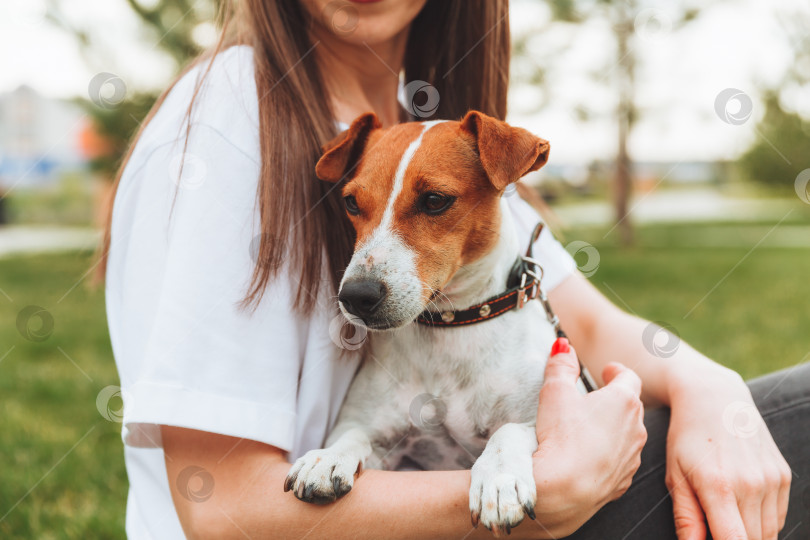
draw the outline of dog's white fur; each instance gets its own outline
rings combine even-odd
[[[542,384],[545,364],[555,335],[539,302],[529,302],[523,309],[510,311],[484,323],[452,328],[431,328],[412,322],[424,309],[421,283],[416,271],[414,253],[390,227],[389,213],[399,192],[395,185],[380,225],[362,246],[358,246],[343,279],[371,278],[384,282],[390,294],[382,307],[387,319],[404,325],[389,331],[370,333],[363,363],[352,384],[325,449],[310,451],[294,463],[286,481],[298,497],[313,502],[330,502],[352,488],[355,473],[363,467],[391,469],[412,464],[428,470],[471,468],[470,502],[471,514],[496,533],[518,524],[535,506],[536,490],[532,469],[532,455],[538,446],[535,431],[538,393]],[[429,308],[436,310],[465,309],[504,291],[510,269],[522,249],[507,204],[501,200],[500,236],[493,250],[480,259],[459,269]],[[405,153],[396,173],[403,174],[431,123]],[[350,321],[356,319],[341,307]]]

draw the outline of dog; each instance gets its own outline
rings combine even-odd
[[[536,171],[549,160],[549,141],[474,110],[461,120],[406,123],[383,129],[373,112],[358,117],[349,128],[326,145],[315,172],[322,181],[341,183],[347,212],[356,232],[355,251],[341,281],[338,296],[340,309],[347,319],[371,330],[364,346],[364,359],[352,383],[324,449],[311,450],[293,464],[283,486],[302,501],[327,504],[348,493],[362,467],[390,469],[412,466],[428,470],[471,469],[469,503],[473,525],[481,523],[497,535],[518,525],[526,515],[533,519],[537,493],[531,461],[538,444],[535,431],[538,397],[555,331],[541,302],[528,301],[539,289],[539,277],[519,255],[522,251],[509,210],[502,197],[506,188],[530,171]],[[513,297],[496,301],[512,280]]]

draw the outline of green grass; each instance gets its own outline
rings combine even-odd
[[[24,189],[20,188],[13,190],[5,200],[8,206],[8,218],[12,224],[41,225],[43,224],[85,226],[92,224],[96,210],[95,205],[99,186],[84,175],[70,173],[60,178],[58,182],[45,188]]]
[[[566,231],[564,245],[576,239],[591,243],[599,253],[599,266],[590,279],[608,298],[624,309],[647,319],[671,325],[683,339],[708,356],[749,378],[810,360],[810,279],[810,232],[805,248],[781,248],[767,247],[790,225],[784,224],[769,232],[775,224],[727,224],[651,226],[638,229],[636,247],[629,249],[616,246],[616,232],[606,235],[603,229],[578,229]],[[586,252],[581,252],[575,257],[579,264],[588,264]]]
[[[107,333],[102,290],[88,290],[84,281],[71,290],[92,263],[89,254],[67,254],[0,259],[0,287],[8,298],[0,293],[0,355],[7,354],[0,362],[0,460],[3,470],[0,488],[0,538],[118,538],[123,536],[126,483],[119,424],[108,421],[97,410],[96,399],[101,389],[118,382]],[[745,226],[726,224],[708,229],[702,226],[648,227],[639,231],[639,247],[627,250],[616,247],[612,235],[604,239],[604,230],[567,230],[565,244],[578,238],[594,244],[600,255],[599,267],[591,279],[612,301],[640,316],[672,325],[684,339],[717,360],[750,377],[799,363],[810,351],[810,312],[807,308],[810,297],[810,249],[761,247],[748,253],[762,235]],[[54,317],[53,333],[43,342],[28,341],[17,329],[18,312],[30,305],[42,306]],[[730,235],[743,239],[734,247],[691,247],[697,237],[707,244],[707,229],[719,237],[718,246]],[[38,320],[33,320],[30,328],[38,330]]]
[[[0,490],[0,538],[123,538],[125,498],[127,486],[119,424],[105,420],[96,407],[97,394],[106,386],[119,384],[107,333],[102,290],[89,290],[84,281],[71,290],[89,267],[92,258],[85,254],[24,257],[0,260],[0,306],[0,356],[5,355],[0,364],[0,459],[3,472]],[[18,329],[18,314],[30,304],[46,309],[53,320],[52,333],[42,342],[29,341]],[[39,317],[33,317],[27,326],[32,332],[48,335]],[[120,409],[120,400],[109,405],[113,410]]]

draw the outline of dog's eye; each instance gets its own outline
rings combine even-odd
[[[433,192],[423,194],[419,201],[420,210],[429,215],[438,215],[444,212],[452,205],[455,200],[455,197],[453,197]]]
[[[345,205],[349,214],[354,215],[358,215],[360,212],[355,196],[349,195],[344,198]]]

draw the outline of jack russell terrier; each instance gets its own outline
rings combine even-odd
[[[522,130],[473,110],[460,121],[405,123],[384,130],[372,112],[357,118],[349,128],[325,146],[315,172],[323,181],[342,182],[346,210],[357,232],[355,252],[342,278],[338,298],[341,312],[351,321],[371,329],[362,364],[352,383],[324,449],[311,450],[293,464],[284,485],[303,501],[325,504],[350,492],[356,475],[364,467],[391,469],[409,465],[429,470],[472,468],[469,502],[473,524],[482,523],[497,535],[519,524],[527,514],[533,520],[536,494],[531,458],[538,445],[535,430],[538,397],[547,358],[555,338],[555,322],[540,285],[541,271],[529,252],[523,257],[508,206],[500,201],[506,187],[547,163],[550,143]],[[587,390],[594,383],[583,377]],[[528,301],[539,295],[542,302]]]

